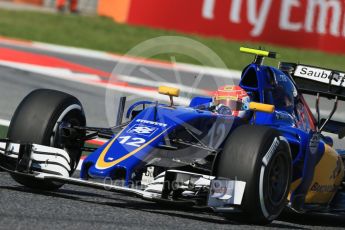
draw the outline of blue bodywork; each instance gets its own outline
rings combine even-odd
[[[134,173],[143,168],[150,157],[155,153],[154,149],[164,144],[164,138],[186,124],[196,127],[207,135],[213,122],[220,121],[230,127],[226,132],[227,136],[231,134],[232,130],[241,125],[248,123],[253,123],[272,127],[280,131],[283,136],[289,141],[293,159],[293,182],[303,176],[305,185],[310,184],[312,175],[310,170],[321,157],[324,151],[324,143],[321,139],[315,159],[306,164],[304,159],[308,158],[308,146],[315,129],[312,116],[301,94],[296,91],[293,79],[287,74],[273,67],[255,64],[254,63],[247,66],[244,70],[239,85],[247,91],[253,101],[275,105],[275,110],[272,114],[258,112],[248,122],[232,116],[224,116],[207,110],[208,105],[213,101],[209,96],[193,98],[189,107],[161,105],[151,106],[143,110],[133,119],[129,125],[105,144],[87,157],[84,161],[81,172],[81,178],[117,178],[118,174],[122,174],[126,185],[129,185]],[[281,95],[288,93],[294,93],[294,99],[286,106],[282,105],[274,91],[281,83]],[[140,104],[149,104],[153,102],[143,101],[131,106],[126,116],[129,117],[133,109]],[[221,148],[223,143],[219,143],[215,148]],[[300,189],[304,191],[303,185]]]
[[[120,170],[126,173],[125,180],[127,185],[132,178],[131,177],[135,169],[140,169],[143,165],[142,163],[156,146],[163,145],[165,136],[175,130],[182,127],[181,124],[188,125],[204,133],[208,133],[210,127],[215,124],[214,120],[222,124],[229,124],[226,126],[233,128],[237,127],[237,124],[241,124],[236,117],[228,116],[219,116],[212,112],[204,110],[195,109],[188,107],[170,107],[166,105],[160,105],[157,107],[151,107],[147,108],[137,115],[133,120],[126,128],[116,135],[107,143],[88,156],[84,161],[81,173],[81,178],[93,177],[94,178],[106,178],[104,177],[116,178],[116,173]],[[100,166],[100,162],[104,161],[107,167]],[[141,150],[132,155],[133,152],[139,149]],[[144,127],[147,131],[143,130],[141,134],[140,131]],[[106,150],[106,153],[103,157],[102,155]],[[228,129],[227,133],[231,131]],[[118,161],[116,164],[112,163]]]

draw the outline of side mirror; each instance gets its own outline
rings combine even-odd
[[[249,109],[255,112],[257,111],[262,112],[269,113],[273,113],[275,111],[275,107],[274,105],[259,103],[254,102],[250,102],[249,105]]]
[[[161,94],[175,97],[178,97],[180,92],[180,89],[166,86],[161,86],[158,88],[158,92]]]
[[[170,99],[170,106],[173,106],[173,97],[178,97],[180,93],[180,89],[166,86],[160,86],[158,89],[158,91],[159,93],[164,95],[168,95]]]

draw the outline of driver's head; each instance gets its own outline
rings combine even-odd
[[[237,116],[242,118],[246,118],[247,115],[248,117],[248,113],[250,98],[245,90],[244,90],[239,86],[226,85],[221,87],[214,93],[213,101],[214,105],[218,107],[219,108],[223,106],[225,106],[230,109],[231,113],[230,115]]]

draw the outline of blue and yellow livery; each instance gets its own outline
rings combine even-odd
[[[159,87],[158,92],[168,97],[169,104],[163,104],[156,101],[139,101],[125,109],[125,98],[121,98],[118,115],[119,121],[125,116],[127,120],[111,128],[87,127],[81,103],[71,95],[51,90],[38,90],[28,95],[18,107],[9,129],[8,139],[0,141],[0,168],[9,172],[15,180],[26,186],[42,189],[56,189],[67,183],[96,188],[103,188],[138,196],[154,201],[175,202],[185,205],[207,206],[218,212],[242,211],[246,216],[249,222],[263,224],[274,221],[286,206],[296,212],[332,212],[345,211],[345,202],[338,198],[344,195],[344,151],[333,149],[334,143],[345,137],[345,120],[333,120],[340,100],[345,102],[345,74],[339,71],[292,63],[280,63],[279,68],[263,65],[264,57],[274,58],[278,55],[274,52],[241,47],[242,52],[255,55],[255,60],[244,69],[238,86],[222,86],[222,94],[238,88],[246,98],[244,102],[233,96],[229,99],[225,93],[217,97],[212,94],[198,96],[191,99],[189,106],[179,106],[174,103],[174,98],[179,96],[179,89],[166,86]],[[322,119],[320,115],[320,97],[333,101],[334,105],[328,116]],[[68,177],[74,172],[82,151],[91,152],[82,163],[79,179]],[[84,142],[97,137],[107,138],[107,142],[98,148],[84,146]],[[304,99],[304,94],[314,95],[316,102],[316,117]],[[26,113],[41,120],[28,126],[19,125],[28,123]],[[246,117],[236,116],[232,111],[245,110]],[[229,100],[227,105],[221,104],[221,100]],[[114,183],[102,185],[101,181]]]

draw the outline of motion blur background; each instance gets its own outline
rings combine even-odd
[[[178,0],[78,0],[78,8],[81,13],[98,15],[113,18],[116,22],[179,31],[192,34],[224,38],[230,40],[265,42],[293,47],[307,48],[337,53],[345,53],[345,47],[342,43],[345,38],[345,5],[343,1],[337,0],[214,0],[196,0],[190,1]],[[30,5],[48,9],[56,9],[56,0],[1,0],[5,2]]]
[[[238,46],[243,45],[272,49],[281,53],[284,61],[300,62],[342,70],[345,51],[345,2],[340,0],[195,0],[191,1],[175,0],[76,0],[79,14],[77,19],[68,14],[68,6],[71,1],[65,0],[67,9],[56,16],[57,0],[0,0],[0,6],[3,10],[0,14],[0,35],[4,36],[94,49],[123,54],[137,44],[150,38],[165,35],[180,35],[190,37],[201,42],[215,51],[224,61],[230,69],[242,69],[249,59],[242,57],[238,57]],[[183,57],[178,61],[196,63],[191,58]],[[169,59],[166,55],[153,58]]]

